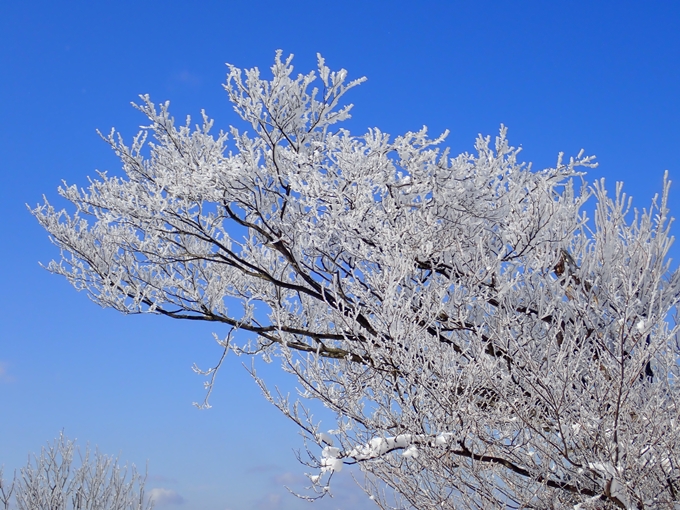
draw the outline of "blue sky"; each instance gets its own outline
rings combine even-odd
[[[368,76],[368,81],[348,95],[355,108],[348,126],[356,135],[375,125],[392,136],[427,125],[434,134],[450,128],[448,143],[454,153],[471,150],[477,133],[496,135],[501,122],[509,127],[509,139],[536,168],[553,165],[560,150],[573,156],[582,148],[598,157],[600,166],[589,173],[590,180],[605,177],[611,186],[619,179],[641,208],[660,190],[664,169],[676,183],[680,178],[680,7],[676,2],[402,1],[328,2],[126,1],[64,2],[2,2],[0,13],[0,286],[0,463],[9,472],[25,464],[27,454],[64,433],[143,467],[148,459],[150,488],[164,489],[169,496],[159,508],[208,510],[373,508],[347,476],[337,480],[336,497],[311,506],[290,496],[282,485],[301,490],[305,480],[291,450],[301,446],[295,428],[266,403],[237,358],[228,358],[213,394],[211,411],[199,411],[190,404],[203,398],[202,380],[189,369],[194,362],[206,368],[220,356],[209,327],[146,316],[126,317],[98,307],[37,265],[58,254],[24,204],[35,205],[44,193],[53,199],[61,179],[81,185],[98,169],[119,172],[117,160],[94,130],[108,131],[113,125],[130,140],[144,119],[128,105],[144,92],[156,102],[171,100],[171,110],[179,120],[204,108],[221,129],[238,122],[222,89],[228,63],[267,70],[278,48],[295,55],[295,68],[303,73],[313,68],[319,51],[332,69],[347,68],[351,77]],[[259,365],[274,383],[286,384],[274,366]],[[680,187],[672,188],[671,211],[680,211]]]

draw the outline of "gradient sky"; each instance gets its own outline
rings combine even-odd
[[[335,498],[310,505],[287,494],[284,484],[301,491],[306,478],[292,451],[302,445],[294,427],[264,400],[241,364],[250,360],[228,357],[213,394],[211,411],[199,411],[190,404],[203,398],[202,380],[189,369],[194,362],[208,368],[221,354],[211,336],[214,327],[149,316],[125,316],[96,306],[66,283],[38,267],[58,254],[24,204],[38,204],[43,193],[54,199],[61,179],[83,186],[96,169],[121,172],[115,156],[94,131],[117,127],[129,141],[145,119],[128,105],[144,92],[157,102],[169,100],[174,117],[197,116],[203,107],[221,129],[238,122],[221,86],[226,76],[225,62],[268,70],[276,49],[295,54],[296,71],[312,70],[319,51],[332,69],[347,68],[351,77],[368,76],[368,81],[347,96],[356,106],[348,126],[356,135],[375,125],[392,136],[427,125],[433,135],[450,128],[448,143],[455,154],[472,149],[477,133],[496,135],[501,123],[508,125],[510,143],[524,147],[523,157],[538,169],[555,164],[557,152],[596,154],[601,166],[589,172],[589,179],[624,180],[638,207],[645,207],[661,186],[664,169],[680,181],[680,4],[676,2],[418,1],[311,2],[163,1],[0,1],[0,437],[0,464],[10,473],[60,432],[140,466],[149,465],[148,489],[164,489],[158,509],[217,510],[374,508],[344,470],[335,487]],[[258,365],[273,383],[287,384],[275,366]],[[680,215],[680,187],[672,188],[671,210]]]

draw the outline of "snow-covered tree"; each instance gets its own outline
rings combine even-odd
[[[120,467],[116,459],[96,452],[91,459],[89,447],[83,456],[73,442],[68,440],[61,434],[54,444],[42,449],[40,455],[35,455],[8,487],[2,478],[2,472],[0,468],[0,504],[4,510],[15,508],[19,510],[152,510],[153,504],[144,494],[145,477],[138,474],[135,468]],[[13,498],[16,506],[10,506]]]
[[[318,73],[293,76],[290,58],[284,61],[278,52],[269,81],[255,68],[244,72],[230,65],[225,87],[230,101],[249,131],[209,134],[213,122],[204,114],[201,126],[176,125],[166,103],[156,107],[146,95],[138,107],[150,123],[128,146],[113,132],[105,138],[122,161],[122,178],[100,173],[86,189],[65,185],[58,192],[76,207],[70,214],[45,203],[32,210],[63,254],[48,270],[64,276],[97,303],[127,313],[154,313],[177,319],[209,321],[227,328],[217,340],[227,350],[278,358],[302,390],[296,399],[270,393],[259,378],[266,396],[300,426],[308,441],[311,488],[323,495],[332,474],[347,464],[357,464],[367,475],[365,489],[380,508],[677,508],[680,503],[679,347],[674,314],[680,292],[680,272],[671,270],[668,255],[672,242],[667,204],[669,180],[647,210],[634,210],[619,184],[610,197],[602,181],[587,185],[579,168],[595,165],[592,157],[558,158],[556,167],[535,171],[520,162],[503,126],[493,148],[489,137],[476,139],[476,153],[452,156],[440,147],[445,135],[431,140],[424,129],[393,138],[376,128],[357,138],[339,126],[352,107],[340,105],[343,94],[363,80],[346,82],[347,71],[331,72],[319,56]],[[307,410],[316,400],[335,412],[334,430],[323,432]],[[236,342],[234,331],[251,333],[250,343]],[[594,201],[592,220],[587,217],[584,203]],[[207,372],[210,386],[219,365]],[[386,497],[385,487],[396,493],[397,501]]]

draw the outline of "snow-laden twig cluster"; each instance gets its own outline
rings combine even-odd
[[[444,137],[429,138],[426,129],[393,138],[376,128],[357,138],[340,127],[351,111],[340,98],[361,80],[346,83],[346,71],[331,72],[320,57],[317,72],[295,76],[290,62],[277,55],[270,79],[230,66],[225,89],[246,129],[211,135],[212,122],[204,113],[202,126],[176,125],[167,103],[157,106],[145,95],[138,107],[150,123],[128,146],[115,132],[105,138],[122,161],[123,176],[101,174],[84,189],[64,184],[59,193],[74,205],[73,213],[57,210],[48,202],[31,210],[62,251],[61,259],[48,265],[99,304],[127,313],[155,313],[178,319],[201,320],[251,333],[251,344],[228,341],[230,350],[279,359],[284,369],[298,379],[300,400],[271,393],[259,378],[266,397],[302,428],[310,458],[312,488],[328,494],[328,479],[346,463],[358,465],[368,477],[364,487],[379,507],[448,508],[672,508],[680,498],[678,403],[679,351],[675,314],[680,288],[680,273],[671,270],[668,254],[672,241],[667,204],[669,181],[648,210],[636,211],[618,183],[611,197],[602,182],[586,185],[580,168],[594,166],[593,158],[580,155],[538,172],[521,163],[502,126],[498,138],[478,137],[474,153],[454,156],[441,147]],[[321,403],[336,414],[337,430],[324,436],[304,403]],[[401,499],[389,505],[381,488],[392,488]],[[594,218],[587,219],[583,206],[590,197],[595,201]]]

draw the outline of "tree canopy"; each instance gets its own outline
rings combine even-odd
[[[2,469],[0,466],[0,507],[4,510],[94,510],[152,510],[154,506],[153,495],[155,490],[151,491],[151,498],[145,495],[146,474],[141,476],[134,466],[119,466],[117,458],[103,455],[97,449],[92,457],[89,446],[83,455],[78,447],[61,433],[58,439],[52,444],[42,448],[40,455],[34,454],[25,467],[21,468],[19,476],[15,476],[9,485],[4,482]]]
[[[61,259],[48,265],[99,304],[126,313],[154,313],[178,319],[209,321],[227,328],[218,341],[227,350],[279,359],[284,370],[295,376],[302,391],[296,400],[270,393],[258,378],[267,397],[302,428],[308,442],[311,489],[323,495],[334,472],[353,463],[368,475],[364,487],[380,508],[677,508],[680,495],[678,403],[679,347],[675,314],[680,288],[680,272],[671,269],[668,253],[673,241],[667,203],[669,180],[647,210],[634,210],[620,183],[610,197],[602,180],[588,185],[581,170],[595,165],[592,156],[558,157],[555,167],[537,171],[520,162],[503,126],[495,140],[479,136],[473,154],[452,155],[441,147],[445,137],[429,138],[426,129],[393,138],[376,128],[356,137],[341,127],[352,106],[340,104],[344,94],[363,80],[347,81],[347,71],[331,72],[320,56],[317,72],[295,76],[290,60],[277,53],[270,80],[261,77],[258,68],[243,71],[230,65],[225,90],[246,129],[210,134],[212,122],[204,113],[201,126],[176,125],[167,103],[157,106],[145,95],[137,106],[150,122],[128,146],[116,132],[104,137],[122,161],[123,177],[100,174],[85,188],[64,184],[58,192],[75,206],[71,213],[55,209],[48,201],[31,210],[61,250]],[[335,430],[322,431],[303,403],[320,401],[338,417]],[[234,331],[250,332],[251,343],[238,343]],[[587,200],[595,201],[593,219],[584,212]]]

